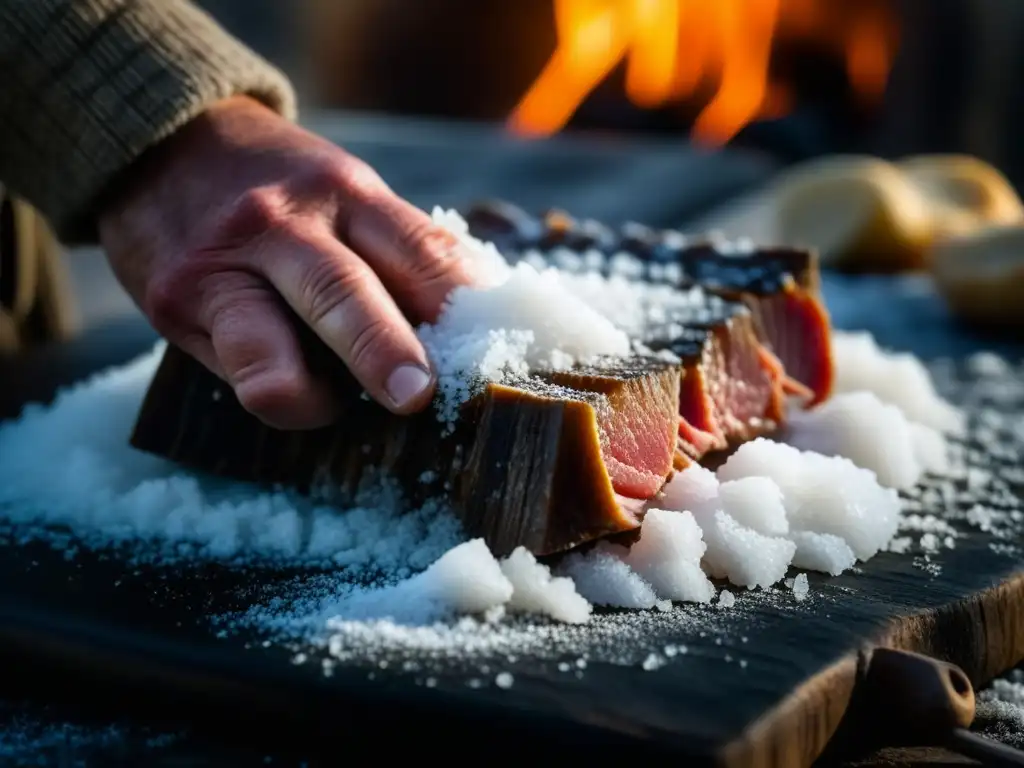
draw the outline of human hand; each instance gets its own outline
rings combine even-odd
[[[421,410],[431,399],[435,383],[426,354],[409,321],[433,321],[452,288],[472,281],[468,260],[459,257],[457,239],[432,223],[430,217],[393,193],[369,166],[331,143],[292,124],[248,97],[235,97],[216,104],[141,159],[129,185],[100,212],[99,233],[116,276],[158,331],[230,384],[244,407],[273,427],[292,429],[316,428],[331,422],[337,407],[327,383],[315,376],[303,356],[295,321],[305,322],[345,363],[374,400],[401,415]]]

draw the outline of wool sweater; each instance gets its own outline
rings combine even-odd
[[[97,207],[143,151],[170,135],[216,100],[239,94],[250,95],[291,119],[295,113],[294,94],[285,76],[219,27],[211,17],[187,0],[0,0],[0,183],[41,211],[64,241],[78,243],[95,241]]]

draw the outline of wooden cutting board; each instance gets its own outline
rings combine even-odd
[[[120,553],[66,553],[9,540],[0,546],[0,648],[14,655],[5,666],[6,683],[58,695],[87,686],[98,687],[97,708],[108,700],[202,727],[226,731],[237,718],[240,738],[283,741],[296,729],[331,749],[342,735],[348,750],[362,745],[385,757],[414,745],[424,754],[451,755],[463,747],[479,755],[479,744],[500,745],[502,756],[591,758],[661,756],[698,764],[798,766],[811,764],[840,726],[871,648],[883,646],[913,650],[957,663],[977,686],[1024,658],[1024,560],[1018,551],[993,552],[994,537],[963,525],[965,536],[927,562],[913,554],[884,554],[837,578],[810,576],[811,596],[800,602],[786,589],[739,595],[735,609],[679,605],[672,613],[604,614],[592,625],[539,654],[436,663],[412,654],[381,667],[379,657],[367,655],[340,665],[326,678],[315,652],[305,664],[293,664],[295,648],[245,632],[221,637],[210,617],[247,607],[298,575],[293,571],[135,567]],[[840,327],[867,318],[884,343],[912,349],[966,352],[989,343],[958,331],[921,285],[899,281],[828,279],[824,288]],[[33,365],[2,365],[0,377],[41,398],[52,383],[80,375],[99,360],[85,337]],[[103,363],[137,354],[151,338],[140,332],[122,343],[108,336]],[[1020,457],[1024,447],[1010,444],[1007,458],[978,457],[986,472]],[[509,690],[493,684],[499,670],[515,676]],[[1022,413],[1024,401],[1000,404],[1007,416]],[[868,747],[870,733],[860,731],[854,746]],[[927,329],[911,322],[914,317],[929,319]],[[380,740],[382,723],[392,738]],[[1021,347],[1003,348],[1019,358]]]

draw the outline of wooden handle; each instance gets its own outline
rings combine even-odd
[[[861,653],[856,685],[843,719],[821,757],[822,764],[848,760],[851,756],[867,754],[881,747],[932,746],[947,744],[954,731],[970,726],[975,714],[975,698],[970,680],[959,667],[921,654],[878,646]]]
[[[925,739],[924,743],[934,743],[934,736],[945,736],[952,728],[968,728],[975,717],[975,698],[973,688],[965,673],[958,666],[915,653],[887,648],[877,648],[872,652],[866,675],[858,688],[864,693],[875,718],[884,720],[886,726],[915,739]]]

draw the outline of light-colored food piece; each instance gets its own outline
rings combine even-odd
[[[918,358],[909,353],[890,351],[880,348],[872,335],[866,332],[846,332],[834,330],[832,334],[832,350],[835,367],[835,380],[833,390],[835,394],[868,391],[873,393],[882,401],[894,405],[902,411],[909,420],[928,426],[945,434],[960,435],[964,429],[964,414],[938,394],[927,369]]]
[[[918,482],[924,470],[915,451],[916,446],[909,421],[897,406],[882,402],[873,392],[858,391],[838,394],[819,407],[806,411],[794,411],[786,432],[786,441],[801,450],[812,451],[828,456],[844,456],[860,467],[873,471],[882,485],[902,490],[909,490]]]
[[[933,216],[929,201],[918,186],[892,164],[877,158],[858,156],[837,156],[802,164],[782,179],[774,191],[775,213],[780,238],[785,244],[816,248],[823,264],[839,269],[855,271],[897,271],[922,267],[933,236]]]
[[[615,545],[600,545],[585,553],[571,553],[559,564],[558,573],[572,579],[578,593],[592,604],[634,609],[647,609],[655,607],[658,599],[652,586],[628,566],[620,557],[613,553]]]
[[[659,598],[706,603],[714,597],[715,589],[701,569],[701,560],[706,550],[701,530],[691,512],[649,509],[644,518],[640,538],[621,557],[629,566],[652,586]]]
[[[1024,221],[1024,205],[1011,184],[998,170],[978,158],[966,155],[915,155],[896,165],[925,195],[933,209],[933,234],[936,241],[948,236],[968,233],[988,224],[1006,224]]]
[[[548,566],[538,562],[525,547],[517,547],[508,558],[500,562],[501,571],[514,587],[508,606],[510,610],[551,616],[559,621],[576,624],[586,623],[590,617],[593,606],[579,595],[572,580],[566,577],[553,577]]]
[[[975,232],[946,239],[936,244],[932,251],[932,270],[937,285],[952,310],[963,319],[973,323],[1010,327],[1024,326],[1024,225],[994,225]]]

